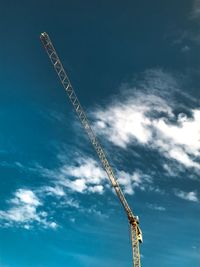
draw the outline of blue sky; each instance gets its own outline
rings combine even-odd
[[[8,1],[1,4],[0,15],[0,31],[1,35],[0,64],[1,85],[0,92],[0,226],[0,267],[90,267],[132,266],[129,226],[125,215],[94,152],[50,63],[39,39],[40,32],[48,32],[65,67],[80,101],[85,109],[94,130],[101,141],[129,203],[134,213],[140,217],[140,224],[143,231],[144,242],[141,247],[142,266],[185,267],[189,265],[199,267],[200,261],[200,122],[200,74],[200,0],[186,1],[111,1],[39,1],[20,2]]]

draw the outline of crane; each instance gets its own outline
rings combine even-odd
[[[142,232],[139,226],[139,217],[134,215],[122,191],[112,168],[100,143],[91,127],[86,115],[86,114],[81,105],[74,90],[70,81],[58,56],[56,51],[47,33],[41,33],[40,38],[45,49],[64,88],[80,121],[88,136],[90,141],[100,160],[106,172],[111,184],[115,191],[127,215],[130,226],[131,238],[132,247],[133,267],[141,267],[140,254],[139,243],[143,243]]]

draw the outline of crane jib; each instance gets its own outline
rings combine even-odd
[[[142,232],[139,226],[139,222],[137,216],[134,216],[133,212],[132,212],[124,195],[114,174],[113,170],[107,159],[106,155],[99,141],[93,131],[90,125],[86,115],[78,99],[69,79],[58,56],[54,47],[47,33],[43,32],[45,33],[41,33],[40,38],[50,59],[59,78],[65,90],[66,91],[74,109],[93,146],[93,147],[97,154],[100,160],[116,193],[126,213],[130,224],[131,232],[132,249],[133,259],[133,263],[134,267],[141,267],[140,258],[139,242],[142,242]]]

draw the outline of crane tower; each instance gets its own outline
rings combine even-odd
[[[115,176],[113,169],[109,163],[105,153],[101,145],[92,129],[85,113],[78,99],[69,79],[58,56],[54,47],[47,33],[43,32],[45,33],[41,33],[40,38],[45,49],[64,88],[80,121],[88,136],[90,141],[100,160],[114,189],[126,213],[130,225],[132,246],[133,264],[134,267],[141,267],[139,245],[142,241],[142,232],[139,226],[139,221],[138,217],[134,215],[125,197]]]

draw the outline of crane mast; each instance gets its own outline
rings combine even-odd
[[[85,113],[78,99],[69,79],[58,56],[54,47],[47,33],[43,32],[45,33],[41,33],[40,38],[50,59],[59,78],[72,104],[75,111],[93,146],[93,147],[97,154],[106,172],[111,184],[115,191],[127,215],[131,230],[132,251],[133,257],[133,267],[141,267],[140,259],[139,242],[142,242],[142,232],[139,225],[138,217],[134,215],[122,191],[116,178],[112,168],[100,143],[97,138],[92,129]]]

